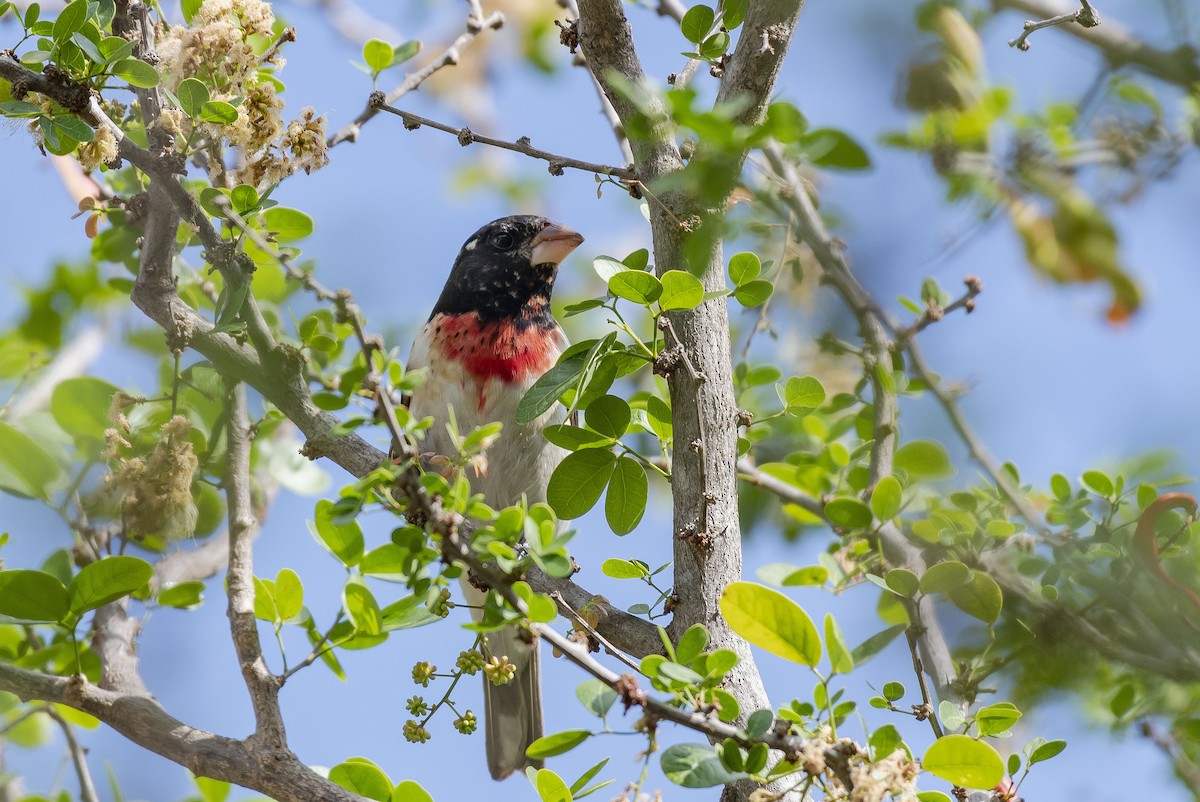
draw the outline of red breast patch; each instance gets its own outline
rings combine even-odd
[[[460,363],[469,375],[481,382],[493,378],[505,383],[519,382],[534,374],[541,375],[553,365],[552,351],[557,339],[556,331],[533,325],[520,329],[512,320],[480,323],[477,313],[458,315],[440,315],[434,319],[432,329],[432,354]]]

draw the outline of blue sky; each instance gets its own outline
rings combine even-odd
[[[1124,256],[1147,290],[1146,306],[1130,324],[1115,328],[1102,321],[1107,296],[1099,289],[1061,289],[1038,279],[1025,264],[1020,243],[1002,221],[947,255],[946,244],[973,224],[969,210],[944,206],[941,187],[926,162],[877,145],[876,135],[906,126],[906,115],[893,104],[898,71],[919,45],[907,2],[883,10],[868,0],[809,0],[778,87],[815,125],[844,127],[859,134],[875,162],[870,173],[826,176],[820,188],[862,280],[885,304],[901,293],[913,295],[927,274],[951,288],[967,273],[980,274],[987,288],[974,315],[946,320],[920,336],[930,362],[945,378],[971,387],[962,406],[997,456],[1017,462],[1026,478],[1041,482],[1056,470],[1072,476],[1163,446],[1175,450],[1185,473],[1200,471],[1200,429],[1191,424],[1198,373],[1179,366],[1200,336],[1194,309],[1200,278],[1194,266],[1199,247],[1200,171],[1193,156],[1136,204],[1115,211]],[[601,286],[588,266],[591,256],[648,246],[648,231],[635,203],[614,190],[597,199],[592,176],[571,171],[552,179],[540,162],[458,145],[454,138],[426,129],[407,133],[395,118],[382,117],[367,125],[360,142],[338,146],[326,171],[287,181],[276,197],[313,215],[318,229],[304,247],[325,284],[352,289],[375,329],[403,350],[426,314],[463,239],[482,223],[515,210],[495,193],[453,189],[456,171],[475,160],[540,181],[546,190],[540,211],[578,229],[589,239],[564,267],[559,296],[596,293]],[[305,761],[330,765],[353,754],[373,758],[396,780],[417,778],[442,802],[482,789],[500,801],[535,798],[521,779],[492,787],[482,764],[482,737],[464,738],[436,720],[431,744],[411,746],[400,736],[412,662],[424,658],[446,667],[470,638],[455,627],[440,625],[343,658],[351,682],[338,684],[319,665],[298,674],[282,692],[292,747]],[[249,731],[252,719],[230,645],[219,583],[199,612],[157,611],[147,622],[140,649],[147,683],[168,711],[188,723],[232,736]],[[89,248],[72,203],[21,128],[0,132],[0,172],[7,190],[0,222],[0,320],[18,314],[21,285],[35,280],[52,260],[79,258]],[[487,101],[496,137],[531,136],[536,146],[595,161],[620,161],[583,72],[565,69],[550,79],[495,59]],[[1076,797],[1108,802],[1128,795],[1097,766],[1138,764],[1141,791],[1164,802],[1182,802],[1189,795],[1166,780],[1166,762],[1136,735],[1117,742],[1081,723],[1076,703],[1045,706],[1016,736],[1013,749],[1035,734],[1069,739],[1069,750],[1036,772],[1023,790],[1030,800]],[[349,64],[359,50],[336,36],[314,10],[283,5],[283,15],[300,30],[283,72],[290,112],[311,104],[336,126],[358,114],[371,87]],[[1028,54],[1006,48],[1021,19],[1006,15],[985,31],[991,77],[1019,86],[1023,105],[1078,98],[1100,65],[1093,51],[1053,31],[1038,33]],[[285,565],[298,570],[317,619],[329,621],[338,603],[341,573],[306,532],[313,501],[285,495],[272,511],[257,550],[257,573],[269,577]],[[606,556],[669,560],[667,504],[657,505],[635,534],[617,540],[596,515],[583,518],[575,545],[583,585],[621,604],[644,600],[631,587],[600,578],[598,563]],[[185,771],[101,731],[83,734],[99,778],[110,761],[130,799],[173,800],[189,793]],[[10,565],[34,565],[47,546],[66,539],[53,517],[29,504],[0,496],[0,525],[15,535],[4,554]],[[431,52],[458,32],[460,5],[422,6],[407,18],[390,2],[364,5],[408,38],[423,38]],[[832,609],[853,644],[875,631],[875,591],[863,587],[838,598],[809,589],[794,596],[815,618]],[[630,7],[648,73],[662,77],[682,66],[682,45],[666,20]],[[598,798],[636,776],[635,740],[613,738],[551,764],[571,779],[603,753],[615,756],[601,776],[618,780]],[[548,730],[589,726],[570,689],[583,680],[578,670],[547,657],[547,699],[567,699],[547,709]],[[806,565],[821,547],[820,537],[786,545],[766,530],[746,538],[746,573],[774,560]],[[847,696],[865,701],[872,685],[895,678],[913,685],[905,651],[892,649],[846,681]],[[774,700],[809,693],[814,679],[769,655],[758,656]],[[46,790],[58,768],[59,753],[11,751],[7,768],[30,773],[29,790]],[[906,406],[905,436],[952,437],[931,401]],[[150,389],[146,367],[112,351],[97,368],[116,384]],[[403,100],[400,106],[458,125],[460,115],[423,92]],[[794,310],[788,324],[820,330],[833,297],[822,295],[814,308]],[[1103,5],[1104,18],[1143,24],[1144,2],[1113,0]],[[712,792],[687,792],[666,784],[655,768],[647,787],[662,787],[668,799],[712,799]],[[386,522],[367,522],[368,543],[386,540]],[[490,35],[503,50],[514,50],[512,28]],[[926,733],[896,721],[917,746]],[[300,639],[291,638],[289,654],[304,654]],[[887,721],[872,710],[867,713],[872,728]],[[14,38],[10,27],[0,27],[0,44]],[[143,324],[130,315],[118,327]]]

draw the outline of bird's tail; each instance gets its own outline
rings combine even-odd
[[[484,678],[486,745],[488,768],[493,778],[499,780],[527,767],[542,768],[543,762],[526,758],[526,748],[543,735],[540,669],[540,657],[537,642],[529,643],[521,639],[520,634],[514,627],[487,634],[488,647],[494,656],[505,656],[516,668],[515,677],[506,684],[497,686]]]

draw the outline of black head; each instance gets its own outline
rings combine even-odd
[[[483,321],[513,318],[553,326],[549,302],[559,263],[583,241],[583,237],[574,231],[537,216],[523,215],[501,218],[483,226],[470,237],[459,252],[432,315],[477,312]]]

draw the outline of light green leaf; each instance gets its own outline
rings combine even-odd
[[[680,638],[676,648],[676,661],[682,664],[689,664],[702,653],[709,641],[709,634],[707,629],[703,624],[697,623],[688,628]]]
[[[657,277],[647,272],[641,271],[627,270],[618,273],[608,280],[608,289],[613,295],[636,303],[647,305],[659,299],[662,293],[663,288],[661,283]]]
[[[674,744],[664,751],[661,758],[661,768],[669,780],[678,785],[688,788],[705,788],[728,784],[748,776],[743,772],[732,772],[725,768],[713,747],[706,744]]]
[[[702,5],[697,5],[687,10],[681,22],[681,31],[687,41],[698,44],[704,41],[708,36],[713,27],[715,20],[715,13],[712,8]]]
[[[362,558],[364,549],[364,541],[362,531],[356,520],[341,524],[333,522],[334,502],[327,499],[322,499],[317,502],[315,512],[315,523],[310,525],[310,530],[321,545],[348,568],[358,564]]]
[[[646,571],[633,562],[617,558],[608,558],[602,564],[602,573],[612,578],[623,579],[639,579],[646,576]]]
[[[733,294],[734,298],[745,307],[750,308],[759,306],[766,302],[774,292],[774,285],[768,280],[753,280],[737,286]]]
[[[389,581],[395,581],[400,582],[407,581],[412,559],[412,553],[406,548],[394,543],[386,543],[364,554],[358,568],[362,574]]]
[[[88,5],[87,0],[75,0],[64,7],[53,24],[52,38],[59,43],[68,41],[73,33],[82,29],[87,21],[88,11]]]
[[[594,400],[587,407],[585,413],[585,421],[587,426],[597,432],[614,439],[618,439],[624,436],[631,420],[631,411],[628,403],[622,398],[611,395],[605,395]]]
[[[133,86],[141,88],[153,88],[160,82],[160,76],[157,70],[149,64],[136,58],[124,58],[112,64],[112,73]]]
[[[422,51],[423,43],[419,40],[411,40],[398,45],[394,48],[389,66],[394,66],[404,62],[412,58]]]
[[[377,74],[391,65],[395,48],[388,42],[378,39],[370,39],[363,45],[362,56],[364,61],[373,73]]]
[[[877,519],[881,521],[887,521],[895,517],[900,511],[902,500],[902,489],[900,483],[893,477],[889,475],[881,478],[876,484],[870,498],[871,509]]]
[[[196,117],[200,115],[203,107],[210,99],[209,91],[203,82],[195,78],[187,78],[178,85],[176,92],[182,110],[190,117]]]
[[[938,739],[928,748],[922,760],[923,768],[938,777],[959,786],[968,788],[987,789],[995,787],[1004,778],[1004,762],[996,750],[990,745],[961,734],[951,734]]]
[[[577,729],[564,731],[544,736],[534,741],[526,750],[526,756],[534,760],[540,760],[545,758],[563,754],[573,749],[591,737],[592,733],[587,730]]]
[[[971,571],[964,563],[957,561],[945,561],[929,567],[920,579],[919,587],[922,593],[940,593],[947,594],[969,582],[971,578]]]
[[[228,102],[211,100],[205,102],[201,105],[200,118],[206,122],[218,125],[228,125],[234,123],[238,118],[238,109]]]
[[[294,208],[282,207],[273,207],[263,212],[261,216],[264,228],[270,233],[275,241],[282,243],[292,242],[306,238],[313,232],[314,226],[312,218],[308,215]]]
[[[547,486],[547,501],[560,519],[570,520],[581,516],[596,504],[608,483],[616,463],[616,457],[611,451],[600,449],[587,449],[568,454],[554,471]]]
[[[953,475],[955,471],[947,453],[940,444],[932,441],[916,440],[904,444],[897,450],[894,460],[895,467],[906,472],[910,476],[919,478],[940,479],[947,478]]]
[[[143,587],[153,575],[153,567],[146,561],[132,556],[121,555],[107,557],[83,567],[67,587],[71,613],[76,617],[129,594]]]
[[[976,712],[975,721],[980,737],[994,737],[999,736],[1008,730],[1024,715],[1014,704],[1007,702],[1002,702],[985,706]]]
[[[102,380],[90,377],[80,377],[65,380],[56,385],[51,397],[50,409],[56,423],[70,435],[103,442],[105,431],[112,426],[107,414],[113,394],[119,389]]]
[[[396,785],[392,793],[391,802],[434,802],[433,797],[421,785],[414,781],[410,780],[404,780]]]
[[[284,567],[278,573],[275,580],[274,594],[277,611],[280,619],[286,621],[300,614],[303,607],[303,586],[299,577],[292,569]]]
[[[1049,740],[1041,743],[1032,749],[1028,750],[1028,755],[1029,765],[1051,759],[1061,753],[1067,746],[1066,740]]]
[[[859,529],[869,527],[873,520],[870,508],[857,498],[849,497],[839,497],[831,500],[825,505],[824,512],[831,522],[838,526],[848,529]]]
[[[851,137],[843,131],[835,129],[816,129],[801,137],[799,141],[802,149],[816,166],[852,170],[861,170],[870,166],[870,160],[865,150]]]
[[[720,609],[730,627],[749,642],[783,658],[808,666],[815,666],[821,659],[820,637],[811,619],[803,609],[789,598],[775,590],[754,583],[738,581],[726,586],[719,603]]]
[[[0,614],[22,621],[39,622],[56,622],[62,620],[69,611],[68,589],[55,576],[39,571],[22,569],[0,570]]]
[[[704,287],[698,278],[687,272],[678,270],[668,270],[661,276],[662,294],[659,300],[660,307],[664,310],[679,309],[692,309],[699,305],[704,299]]]
[[[234,211],[243,216],[257,207],[260,201],[257,190],[252,186],[245,184],[239,184],[230,191],[230,200]]]
[[[357,633],[368,635],[379,635],[382,631],[382,615],[375,597],[362,581],[358,577],[352,577],[346,583],[343,589],[343,601],[346,612]]]
[[[787,406],[787,413],[794,415],[805,415],[818,407],[826,400],[826,392],[821,382],[813,376],[790,377],[784,385],[784,400]]]
[[[1003,597],[1001,589],[997,582],[985,572],[973,571],[968,582],[953,588],[946,593],[948,599],[964,612],[989,624],[994,623],[999,617],[1003,604]]]
[[[854,668],[854,661],[851,653],[845,643],[844,638],[836,621],[831,614],[827,613],[824,621],[825,639],[826,648],[829,654],[832,673],[849,674]]]
[[[348,790],[378,802],[391,802],[393,789],[389,778],[384,771],[366,758],[353,758],[331,768],[328,777],[330,781]]]
[[[739,287],[757,278],[761,273],[762,268],[760,258],[754,252],[740,252],[731,257],[728,268],[729,276],[735,287]]]
[[[199,581],[185,581],[166,587],[158,593],[156,600],[159,605],[179,609],[190,610],[200,606],[203,600],[204,583]]]
[[[604,718],[609,710],[618,698],[618,694],[605,683],[597,679],[590,679],[577,686],[576,695],[581,704],[597,717]]]
[[[1084,485],[1100,496],[1107,498],[1111,497],[1114,493],[1115,488],[1112,480],[1103,472],[1092,470],[1084,473],[1081,478]]]
[[[887,587],[899,595],[911,598],[920,590],[920,580],[914,572],[908,569],[898,568],[888,571],[885,580]]]
[[[648,497],[648,481],[645,469],[639,462],[627,456],[622,456],[617,461],[608,486],[605,505],[606,520],[614,533],[620,535],[628,534],[635,529],[645,513]]]
[[[573,798],[571,792],[563,779],[551,770],[542,768],[536,771],[534,783],[540,798],[541,802],[572,802]]]

